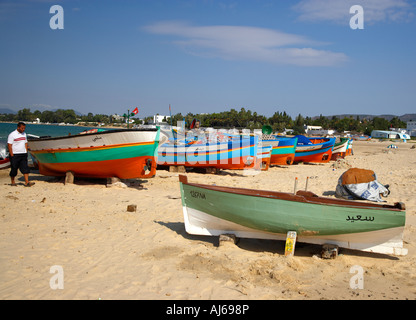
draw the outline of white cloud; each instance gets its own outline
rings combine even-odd
[[[303,0],[293,7],[295,11],[300,13],[299,20],[304,21],[328,21],[348,25],[351,17],[352,16],[349,11],[351,6],[356,5],[361,5],[364,10],[365,23],[373,24],[372,23],[388,21],[407,21],[414,16],[414,9],[412,5],[410,5],[408,0],[330,0]]]
[[[346,54],[322,50],[315,49],[309,46],[322,44],[300,35],[290,34],[270,29],[242,26],[194,26],[181,22],[159,22],[144,28],[147,32],[155,34],[175,36],[181,39],[172,42],[182,47],[187,53],[205,57],[213,57],[231,60],[239,60],[260,61],[278,64],[285,64],[305,66],[328,66],[337,65],[347,60]]]

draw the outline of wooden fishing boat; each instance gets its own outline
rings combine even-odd
[[[125,129],[86,133],[61,137],[32,139],[28,141],[29,152],[35,158],[41,174],[49,176],[64,176],[67,172],[71,172],[77,177],[107,178],[116,177],[122,179],[154,177],[156,171],[157,151],[160,138],[160,128],[154,129]]]
[[[298,141],[296,147],[295,157],[294,162],[296,163],[300,162],[313,163],[326,163],[330,161],[335,141],[335,138],[308,138],[301,135],[297,135]]]
[[[201,168],[232,169],[240,169],[253,168],[255,164],[255,159],[257,154],[258,136],[234,136],[226,141],[218,141],[218,142],[198,140],[186,141],[181,141],[174,139],[160,146],[158,153],[158,165],[165,166],[179,166]]]
[[[353,154],[353,150],[352,148],[354,140],[350,138],[349,137],[348,143],[346,155],[348,156]]]
[[[407,255],[407,249],[403,248],[403,232],[405,224],[405,211],[404,204],[386,205],[355,201],[319,197],[310,192],[298,191],[296,195],[287,193],[188,183],[186,176],[179,176],[185,227],[188,234],[217,236],[223,234],[233,234],[238,237],[250,238],[284,240],[288,231],[296,231],[300,242],[316,244],[332,244],[344,248],[395,255]]]
[[[353,135],[352,138],[353,140],[358,141],[369,141],[371,140],[371,136],[365,135]]]
[[[257,153],[254,159],[254,165],[251,169],[263,171],[267,171],[270,165],[270,159],[271,155],[272,145],[266,146],[265,146],[261,143],[259,143],[257,147]],[[237,166],[233,165],[230,165],[229,169],[232,170],[236,170],[247,169],[247,167],[244,168],[238,165]]]
[[[4,158],[6,159],[0,159],[0,169],[5,169],[10,167],[10,162],[9,158]]]
[[[273,146],[272,145],[266,146],[261,145],[263,146],[258,146],[258,151],[256,159],[257,163],[255,164],[259,167],[256,168],[263,171],[267,171],[269,169],[271,157],[271,152],[273,148]]]
[[[10,167],[10,160],[8,156],[8,151],[7,142],[5,141],[0,141],[0,169],[5,169]]]
[[[333,148],[332,153],[331,160],[336,160],[340,158],[344,159],[347,154],[347,147],[348,149],[349,139],[347,138],[340,138],[341,141],[337,143],[335,143]]]
[[[298,139],[294,137],[290,138],[288,137],[271,136],[267,137],[263,137],[262,144],[265,145],[272,144],[273,148],[271,154],[270,165],[288,165],[292,164],[295,158],[295,152]]]

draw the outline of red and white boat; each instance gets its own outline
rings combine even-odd
[[[7,144],[0,142],[0,170],[3,169],[9,168],[10,166],[10,160],[8,156]]]
[[[5,169],[10,167],[10,162],[9,158],[5,158],[7,159],[0,159],[0,169]]]

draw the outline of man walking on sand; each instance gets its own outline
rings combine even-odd
[[[26,127],[25,123],[19,122],[17,125],[17,129],[9,134],[7,144],[8,142],[8,147],[10,159],[11,169],[10,173],[11,181],[11,186],[16,186],[15,179],[17,175],[19,169],[24,176],[25,182],[25,187],[30,187],[36,183],[32,182],[29,182],[29,174],[30,170],[28,166],[28,149],[26,133],[24,132]]]

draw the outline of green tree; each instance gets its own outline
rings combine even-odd
[[[46,110],[47,111],[43,111],[40,118],[41,122],[46,123],[53,123],[54,121],[54,113],[52,111]]]
[[[391,127],[396,128],[404,128],[408,125],[406,123],[402,121],[396,116],[397,117],[393,117],[390,121],[390,123]]]
[[[390,125],[389,121],[383,118],[378,117],[374,117],[372,121],[372,124],[374,128],[374,130],[388,130],[390,126]]]
[[[18,111],[17,115],[17,119],[21,121],[31,121],[33,120],[33,116],[29,108],[25,108],[23,109]]]
[[[293,126],[294,134],[305,134],[305,130],[304,125],[305,121],[304,118],[300,113],[296,118]]]

